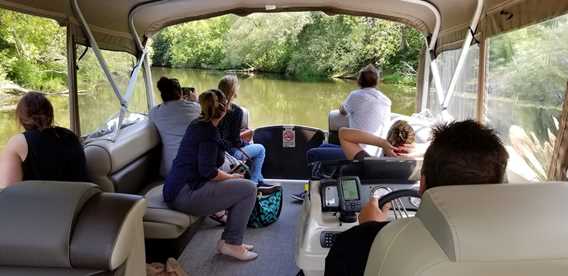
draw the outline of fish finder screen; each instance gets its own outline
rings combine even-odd
[[[359,199],[359,195],[357,187],[357,184],[355,180],[344,180],[342,183],[343,192],[344,198],[345,201],[355,200]]]

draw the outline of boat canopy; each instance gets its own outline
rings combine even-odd
[[[93,34],[101,49],[127,52],[139,56],[142,50],[134,34],[139,35],[142,44],[155,33],[165,27],[189,21],[227,14],[245,15],[258,12],[313,11],[317,10],[332,14],[345,14],[376,17],[404,23],[415,28],[429,37],[436,37],[437,28],[439,24],[439,35],[436,45],[436,53],[449,49],[460,48],[467,34],[470,23],[480,0],[369,0],[348,1],[340,0],[163,0],[117,0],[111,1],[89,0],[0,0],[0,7],[20,12],[54,19],[64,26],[69,26],[79,43],[85,45],[89,45],[89,40],[80,23],[81,19],[74,8],[74,2],[78,5]],[[488,37],[565,14],[568,10],[568,1],[548,0],[485,0],[480,24],[476,30],[472,30],[476,36],[482,35]]]

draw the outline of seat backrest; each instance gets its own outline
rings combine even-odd
[[[243,112],[243,116],[241,126],[241,130],[249,129],[250,113],[247,108],[240,106]]]
[[[103,191],[108,192],[133,193],[140,193],[153,180],[158,177],[160,165],[160,137],[154,125],[147,118],[121,130],[118,138],[113,142],[107,139],[101,138],[88,142],[84,147],[87,164],[87,170],[92,181],[100,186]]]
[[[379,232],[370,251],[365,276],[388,275],[444,276],[451,275],[523,276],[528,275],[565,275],[568,267],[568,220],[564,219],[568,204],[568,183],[536,183],[534,184],[512,184],[449,186],[430,189],[424,193],[421,204],[416,217],[392,222]]]
[[[325,134],[322,130],[314,128],[299,126],[271,126],[254,129],[254,142],[263,145],[266,150],[266,156],[262,172],[265,178],[294,179],[308,179],[311,174],[307,164],[306,155],[307,150],[321,145],[325,138]]]
[[[336,144],[339,145],[340,143],[338,135],[338,130],[342,127],[349,127],[349,122],[347,116],[343,115],[338,111],[340,110],[333,110],[329,112],[328,117],[328,128],[329,126],[328,142],[332,144]]]
[[[102,192],[97,185],[89,183],[66,182],[29,181],[16,184],[0,192],[0,220],[7,222],[0,229],[0,275],[94,275],[101,272],[107,275],[142,275],[145,271],[145,259],[143,225],[142,219],[146,208],[146,201],[139,196]]]

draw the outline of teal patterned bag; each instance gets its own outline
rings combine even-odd
[[[269,188],[263,188],[258,190],[256,202],[248,222],[248,226],[254,228],[258,228],[267,226],[277,221],[280,215],[283,203],[282,197],[283,193],[281,186],[274,186]]]

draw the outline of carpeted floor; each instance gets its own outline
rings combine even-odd
[[[223,228],[207,218],[204,223],[192,239],[179,259],[180,263],[190,276],[262,276],[266,275],[273,276],[294,276],[299,270],[295,263],[294,255],[295,245],[296,226],[301,208],[301,204],[293,202],[288,194],[301,192],[304,184],[298,183],[282,183],[284,194],[284,204],[280,219],[275,223],[265,228],[255,229],[247,229],[245,236],[245,243],[254,244],[259,256],[256,260],[249,262],[241,262],[228,257],[217,254],[215,247]]]

